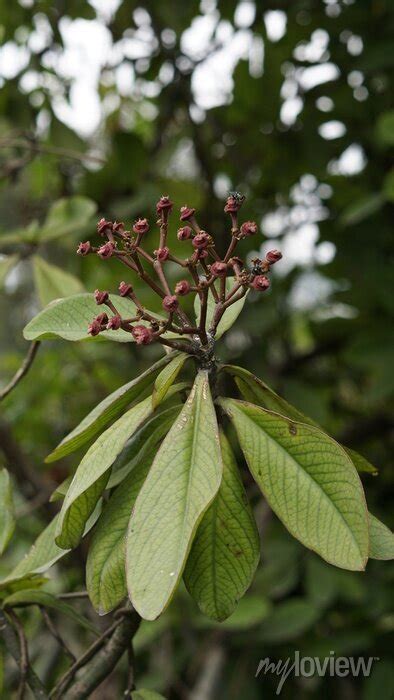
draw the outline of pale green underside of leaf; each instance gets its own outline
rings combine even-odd
[[[102,492],[104,491],[110,475],[109,469],[129,438],[153,410],[151,396],[148,397],[130,409],[110,427],[102,433],[89,449],[83,458],[76,471],[62,506],[56,533],[56,543],[61,547],[68,549],[77,546],[82,536],[86,522]]]
[[[245,303],[247,294],[239,300],[235,302],[225,311],[217,327],[215,338],[218,339],[228,330],[229,330],[236,320],[241,312]],[[216,304],[211,292],[208,295],[207,309],[206,328],[209,329],[213,318]],[[196,295],[194,305],[196,320],[198,326],[200,316],[200,299],[198,295]],[[234,279],[226,278],[226,292],[230,291],[234,284]],[[219,290],[219,282],[216,282],[216,289]]]
[[[0,260],[0,290],[2,289],[8,275],[14,267],[15,267],[19,260],[19,255],[10,255]]]
[[[237,385],[241,393],[247,401],[257,404],[291,419],[314,426],[322,430],[321,426],[312,419],[304,414],[273,391],[270,387],[257,377],[244,368],[230,365],[224,365],[223,369],[234,377]],[[361,455],[349,448],[342,446],[351,459],[358,472],[377,474],[378,470]]]
[[[41,306],[44,307],[54,300],[85,292],[83,284],[73,275],[47,262],[36,254],[33,258],[33,265],[34,279]]]
[[[73,607],[63,601],[58,599],[53,595],[45,591],[33,589],[33,590],[26,589],[15,592],[6,597],[3,603],[4,607],[22,607],[28,604],[34,604],[56,610],[67,617],[71,619],[79,625],[93,633],[97,634],[95,627],[82,615],[75,611]]]
[[[216,416],[210,392],[207,371],[199,371],[190,394],[183,410],[164,440],[155,458],[146,480],[137,498],[129,526],[126,550],[126,572],[129,595],[135,608],[143,618],[151,620],[159,616],[168,605],[175,591],[183,571],[193,538],[201,518],[218,491],[222,474],[222,465]]]
[[[11,538],[15,528],[15,516],[13,499],[12,486],[8,471],[4,468],[0,468],[0,555],[4,552]]]
[[[131,381],[125,384],[113,392],[102,401],[83,419],[80,424],[62,440],[58,446],[45,460],[47,463],[55,461],[74,451],[94,436],[102,428],[123,411],[126,406],[136,400],[148,386],[150,386],[159,372],[172,360],[173,354],[166,355],[146,371]]]
[[[370,558],[381,560],[390,560],[394,559],[394,533],[373,515],[369,512],[370,534],[370,552],[369,554]]]
[[[289,420],[277,414],[245,402],[229,399],[221,399],[220,403],[233,422],[237,432],[239,442],[252,473],[271,507],[293,536],[332,564],[349,570],[364,570],[369,549],[369,533],[366,503],[360,479],[350,459],[338,444],[318,428]]]
[[[256,524],[242,482],[238,473],[238,468],[227,439],[222,433],[220,438],[223,463],[223,477],[218,493],[203,517],[197,530],[187,562],[184,574],[185,583],[189,592],[196,601],[203,613],[215,620],[222,621],[231,615],[239,600],[251,584],[260,557],[260,542]]]
[[[174,382],[186,361],[191,356],[184,353],[172,354],[172,359],[161,371],[155,380],[152,398],[152,404],[155,409],[158,404],[159,405],[166,395],[170,387]],[[171,355],[167,355],[167,357],[171,357]]]

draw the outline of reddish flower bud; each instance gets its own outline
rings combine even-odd
[[[95,319],[89,324],[87,333],[88,332],[91,336],[97,336],[100,332],[102,330],[101,323]]]
[[[195,248],[200,249],[204,249],[210,244],[212,239],[211,238],[208,233],[207,233],[203,231],[202,232],[196,235],[193,239],[192,243]]]
[[[174,295],[168,295],[163,298],[162,305],[163,309],[168,312],[175,312],[177,309],[179,305],[177,297]]]
[[[118,330],[121,326],[122,320],[120,316],[117,315],[113,315],[109,320],[106,326],[107,330]]]
[[[149,228],[149,223],[147,219],[145,218],[140,218],[134,223],[133,228],[134,233],[141,235],[142,235],[148,232]]]
[[[251,284],[251,285],[255,290],[259,291],[263,291],[267,290],[270,286],[270,282],[268,278],[266,276],[262,275],[257,275],[253,280]]]
[[[133,288],[131,284],[127,283],[123,280],[119,285],[118,289],[119,291],[120,296],[125,297],[127,297],[133,290]]]
[[[199,249],[195,251],[196,258],[197,260],[201,260],[207,258],[208,256],[208,251],[205,249]]]
[[[97,231],[99,235],[103,236],[107,235],[112,232],[113,228],[113,225],[111,221],[108,221],[104,219],[106,218],[101,218],[97,225]]]
[[[245,198],[244,197],[239,195],[235,196],[236,195],[230,195],[227,199],[224,209],[225,213],[236,213],[240,208]]]
[[[175,293],[178,295],[182,296],[187,295],[190,291],[190,283],[186,280],[181,280],[176,284],[175,289]]]
[[[186,221],[190,219],[194,216],[196,210],[193,208],[186,206],[182,206],[180,210],[180,220],[182,221]]]
[[[112,256],[115,249],[115,245],[111,242],[107,242],[99,248],[97,252],[98,256],[102,259],[106,259],[111,257]]]
[[[134,326],[132,330],[132,334],[135,340],[138,345],[146,345],[152,342],[154,338],[153,337],[153,331],[149,328],[142,325],[137,325],[139,326]]]
[[[115,235],[116,233],[121,234],[124,232],[124,223],[122,222],[114,222],[112,227],[112,231]]]
[[[212,264],[210,268],[211,274],[217,277],[222,277],[226,276],[227,270],[227,265],[226,263],[221,261],[217,261]]]
[[[156,210],[159,215],[162,212],[170,212],[173,206],[173,202],[170,200],[168,196],[162,196],[156,205]]]
[[[155,256],[158,261],[163,262],[167,260],[170,252],[168,247],[164,247],[158,249],[154,251]]]
[[[108,322],[108,315],[104,312],[100,314],[93,320],[96,320],[101,326],[105,326]]]
[[[279,261],[282,257],[282,253],[278,250],[275,249],[270,251],[266,254],[266,258],[265,258],[268,263],[272,265]]]
[[[77,250],[77,254],[84,256],[88,255],[91,251],[92,247],[89,240],[85,242],[81,242],[78,247]]]
[[[94,294],[96,304],[100,305],[105,303],[109,300],[109,295],[108,291],[100,291],[97,289]]]
[[[181,241],[190,239],[192,236],[192,230],[189,226],[185,226],[180,228],[179,227],[177,234],[177,239]]]
[[[255,222],[251,221],[245,221],[241,226],[240,230],[243,237],[247,237],[256,234],[258,230],[257,224]]]

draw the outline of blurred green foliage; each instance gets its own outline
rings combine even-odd
[[[307,0],[259,2],[199,2],[122,0],[112,14],[94,10],[94,2],[0,2],[1,129],[0,144],[0,259],[1,379],[5,386],[19,366],[27,349],[21,331],[26,322],[50,299],[82,288],[115,290],[124,273],[110,260],[107,264],[74,256],[77,241],[94,237],[94,213],[129,222],[141,214],[154,221],[154,203],[160,194],[169,193],[176,205],[198,206],[201,223],[225,245],[229,232],[222,208],[227,189],[238,189],[247,195],[243,216],[261,222],[270,246],[282,248],[284,255],[270,293],[257,305],[251,295],[237,323],[220,343],[220,358],[249,368],[348,446],[360,451],[379,469],[379,476],[363,475],[371,511],[393,528],[392,424],[393,372],[393,329],[392,240],[394,115],[392,92],[394,5],[388,0]],[[360,698],[393,697],[393,565],[370,561],[365,574],[349,573],[329,566],[301,548],[269,513],[253,484],[247,483],[262,538],[262,559],[255,582],[233,616],[222,626],[205,621],[182,591],[157,623],[143,623],[136,638],[138,687],[155,688],[169,698],[274,698],[278,678],[270,674],[254,678],[260,658],[285,659],[299,649],[302,654],[324,657],[330,654],[379,657],[370,678],[288,678],[281,693],[284,698]],[[49,492],[79,464],[74,455],[50,467],[42,460],[104,395],[143,371],[157,356],[157,349],[136,350],[132,344],[47,342],[41,347],[27,378],[3,401],[0,422],[0,457],[13,475],[17,521],[13,544],[0,561],[0,574],[8,574],[46,522],[46,509],[31,510],[25,466]],[[92,134],[84,137],[65,124],[57,102],[72,99],[73,80],[61,66],[67,18],[102,24],[116,48],[99,67],[97,86],[102,111],[100,125]],[[226,43],[243,35],[249,48],[237,56],[228,91],[221,104],[205,110],[195,102],[211,72],[215,81],[214,56],[226,62]],[[65,667],[65,659],[55,647],[45,659],[39,651],[49,643],[37,609],[25,613],[33,659],[40,674],[49,681]],[[83,588],[83,546],[77,557],[60,563],[51,574],[50,592]],[[203,14],[212,16],[212,37],[200,33],[201,55],[188,53],[185,32]],[[121,666],[94,697],[118,697],[124,685],[126,667]],[[60,617],[63,634],[77,652],[85,637],[71,620]],[[282,37],[272,37],[267,13],[275,11],[286,21]],[[26,54],[19,68],[14,56],[4,70],[4,48],[10,42]],[[312,69],[336,66],[330,80],[314,83]],[[246,256],[266,244],[263,235],[242,244]],[[16,668],[6,662],[7,687],[14,687]],[[241,5],[257,6],[243,27]],[[144,301],[154,310],[155,300],[144,290]],[[90,607],[80,602],[81,613],[94,617]],[[119,82],[120,68],[130,79],[126,86]],[[263,67],[255,65],[263,45]],[[128,51],[126,39],[137,44]],[[156,246],[153,230],[148,243]]]

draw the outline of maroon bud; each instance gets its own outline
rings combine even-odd
[[[159,215],[162,212],[170,212],[173,206],[173,202],[170,200],[168,196],[162,196],[156,205],[156,210]]]
[[[178,295],[182,296],[187,295],[190,291],[190,283],[186,280],[181,280],[176,284],[175,289],[175,293]]]
[[[221,261],[217,261],[212,264],[210,268],[211,274],[217,277],[222,277],[226,276],[227,270],[227,265],[226,263]]]
[[[258,230],[257,224],[255,222],[251,221],[245,221],[241,226],[240,231],[241,229],[241,234],[243,237],[247,237],[256,234]]]
[[[118,330],[121,326],[122,320],[120,316],[118,315],[113,315],[109,320],[106,326],[107,330]]]
[[[104,312],[100,314],[93,320],[96,320],[101,326],[105,326],[108,322],[108,315]]]
[[[77,254],[84,256],[88,255],[91,251],[92,247],[89,240],[85,242],[81,242],[78,247],[77,250]]]
[[[99,248],[97,252],[98,256],[102,259],[106,259],[111,257],[113,254],[115,247],[113,243],[111,242],[107,242]]]
[[[198,250],[205,249],[211,242],[211,238],[208,233],[207,233],[203,231],[202,232],[196,235],[193,239],[192,243],[195,248],[200,249]]]
[[[240,208],[244,200],[244,196],[238,196],[230,195],[227,199],[224,209],[225,213],[236,213]]]
[[[101,218],[97,225],[97,230],[98,234],[104,237],[110,233],[112,233],[113,227],[112,221],[108,221],[104,219],[106,218]]]
[[[88,333],[92,336],[97,336],[100,332],[102,330],[101,323],[96,319],[95,319],[89,324],[88,329]]]
[[[97,289],[94,294],[96,304],[100,305],[105,303],[109,300],[109,295],[108,291],[100,291]]]
[[[197,260],[201,260],[207,258],[208,256],[208,251],[204,249],[199,249],[195,251],[196,257]]]
[[[154,251],[155,256],[158,261],[163,262],[167,260],[170,252],[168,247],[164,247],[158,249]]]
[[[180,210],[180,220],[182,221],[186,221],[190,219],[194,216],[196,210],[193,208],[186,206],[182,206]]]
[[[177,297],[174,295],[168,295],[163,298],[162,305],[163,309],[168,312],[175,312],[177,309],[179,305]]]
[[[119,285],[118,289],[119,291],[120,296],[125,297],[129,296],[130,292],[133,292],[133,288],[131,284],[129,284],[124,281],[122,281]]]
[[[114,222],[113,224],[112,231],[114,234],[119,233],[117,234],[122,234],[124,231],[124,223],[122,222]]]
[[[133,228],[134,233],[139,234],[137,235],[142,235],[148,232],[149,228],[149,223],[147,219],[145,218],[140,218],[134,223]]]
[[[185,226],[180,228],[179,227],[177,234],[177,239],[181,241],[190,239],[192,236],[192,230],[189,226]]]
[[[268,278],[266,276],[262,275],[257,275],[253,280],[251,284],[251,285],[255,290],[259,291],[263,291],[267,290],[270,286],[270,282]]]
[[[152,342],[153,338],[153,332],[150,328],[140,325],[132,327],[132,334],[135,340],[138,345],[146,345]]]
[[[282,257],[282,253],[278,250],[275,249],[270,251],[266,254],[266,258],[265,258],[268,263],[272,265],[279,261]]]

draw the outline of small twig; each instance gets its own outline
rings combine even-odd
[[[76,657],[71,651],[59,633],[51,619],[48,613],[43,606],[39,606],[42,615],[45,623],[49,631],[56,640],[61,648],[62,648],[65,654],[74,662],[76,661]]]
[[[24,149],[39,153],[46,153],[51,155],[55,155],[76,160],[84,161],[84,160],[98,163],[99,164],[105,164],[106,161],[102,158],[88,154],[84,154],[72,149],[66,149],[61,147],[51,146],[28,140],[28,142],[22,139],[12,138],[5,138],[0,140],[0,148],[11,147],[26,148]]]
[[[7,608],[7,614],[11,620],[18,636],[20,653],[19,663],[20,671],[20,680],[17,695],[17,700],[23,700],[25,693],[28,669],[29,669],[29,663],[27,642],[22,625],[18,617],[13,610]]]
[[[37,352],[40,345],[40,341],[35,341],[30,344],[29,349],[21,365],[10,382],[6,386],[0,393],[0,401],[2,401],[17,385],[26,374],[29,370],[33,362]]]
[[[1,609],[0,612],[0,633],[2,634],[7,650],[19,666],[21,659],[21,650],[19,642],[19,634],[17,635],[15,631],[14,626]],[[40,700],[47,700],[48,696],[44,686],[39,678],[28,663],[26,675],[26,682],[35,697]]]

